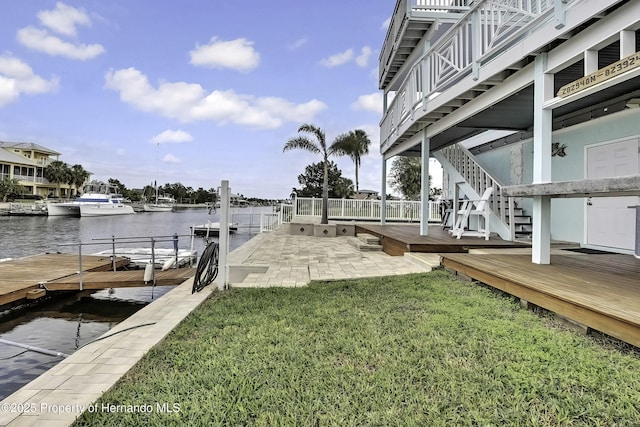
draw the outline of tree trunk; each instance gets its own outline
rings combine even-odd
[[[323,191],[321,217],[321,221],[320,223],[324,225],[328,224],[328,160],[326,155],[324,161]]]

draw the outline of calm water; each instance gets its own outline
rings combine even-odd
[[[139,237],[148,242],[150,237],[179,235],[179,248],[187,249],[191,248],[190,226],[219,221],[218,212],[209,214],[207,209],[180,209],[172,213],[155,212],[121,216],[84,218],[50,217],[10,217],[0,216],[0,258],[16,258],[48,252],[78,253],[78,243],[83,242],[83,255],[109,249],[111,244],[104,244],[102,239],[130,237]],[[69,354],[101,335],[148,303],[169,291],[171,287],[143,287],[79,293],[69,297],[59,298],[34,306],[0,312],[0,338],[11,341]],[[0,399],[4,398],[59,362],[60,358],[29,351],[0,343]],[[240,225],[238,232],[230,236],[230,250],[234,249],[246,242],[258,232],[259,212],[271,212],[272,208],[245,208],[232,210],[232,220]],[[192,246],[200,255],[204,247],[204,238],[194,237]],[[172,247],[172,242],[159,242],[155,247]],[[129,246],[150,247],[148,243],[139,242]]]

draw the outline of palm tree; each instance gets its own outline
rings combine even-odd
[[[355,165],[355,179],[356,193],[359,193],[359,185],[358,170],[361,164],[361,157],[369,153],[369,146],[371,142],[366,132],[361,129],[357,129],[341,135],[336,138],[335,142],[331,145],[330,149],[338,155],[345,155],[351,158]]]
[[[67,183],[75,187],[76,195],[78,192],[78,188],[84,184],[88,179],[91,175],[91,173],[85,170],[82,165],[76,164],[71,167],[69,171],[69,178]]]
[[[44,170],[44,176],[49,182],[57,184],[57,195],[60,196],[60,183],[67,183],[69,179],[70,171],[69,166],[65,163],[58,160],[53,160]]]
[[[321,224],[328,224],[328,156],[332,153],[331,149],[327,148],[324,130],[312,124],[304,124],[299,127],[298,132],[309,134],[313,139],[306,135],[300,135],[290,138],[284,146],[283,151],[295,149],[301,149],[309,151],[313,153],[321,154],[323,158],[324,171],[323,182]]]

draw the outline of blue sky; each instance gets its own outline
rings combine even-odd
[[[80,163],[98,179],[117,178],[129,188],[141,187],[154,182],[158,170],[158,184],[180,182],[195,189],[217,187],[223,179],[229,180],[232,191],[250,197],[287,198],[306,165],[321,159],[304,151],[281,152],[284,145],[302,123],[312,123],[324,128],[329,142],[341,133],[358,128],[366,130],[372,142],[371,153],[361,162],[360,189],[380,190],[379,123],[382,111],[382,97],[377,88],[378,58],[395,2],[363,0],[294,1],[146,0],[68,0],[63,1],[33,0],[21,2],[5,2],[0,20],[0,141],[34,142],[62,153],[60,159],[70,165]],[[354,164],[347,157],[336,159],[345,176],[354,180]]]

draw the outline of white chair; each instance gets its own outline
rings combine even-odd
[[[462,236],[470,236],[483,237],[488,241],[490,233],[488,201],[492,194],[493,188],[489,187],[484,192],[480,200],[471,200],[465,199],[462,204],[461,208],[456,213],[456,218],[454,226],[448,232],[459,240]],[[465,229],[469,219],[472,215],[478,218],[478,230],[471,230]]]

